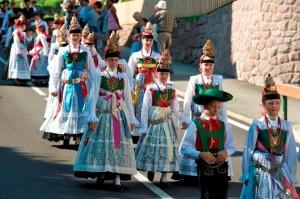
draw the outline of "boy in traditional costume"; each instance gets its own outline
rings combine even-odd
[[[193,97],[193,102],[203,106],[202,114],[194,119],[187,129],[181,144],[180,153],[192,159],[196,162],[198,175],[200,180],[199,184],[201,191],[201,199],[214,199],[227,198],[228,186],[228,171],[231,166],[228,162],[229,157],[236,151],[233,142],[233,138],[230,125],[217,118],[219,114],[223,103],[232,99],[232,95],[228,93],[214,88],[207,89]]]

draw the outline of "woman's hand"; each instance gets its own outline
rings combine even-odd
[[[180,128],[184,130],[187,129],[189,125],[185,122],[182,123],[182,128]]]
[[[54,98],[55,97],[59,94],[56,92],[51,92],[51,94]]]
[[[135,124],[130,124],[130,126],[129,126],[131,131],[133,131],[135,127]]]
[[[96,124],[98,123],[94,122],[89,122],[88,125],[89,130],[91,131],[95,131],[96,127]]]

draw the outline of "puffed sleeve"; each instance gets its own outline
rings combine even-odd
[[[13,39],[15,46],[16,44],[16,53],[17,55],[22,53],[20,41],[18,34],[17,30],[16,32],[15,30],[13,33],[13,37],[14,41]]]
[[[230,157],[235,151],[234,142],[232,131],[232,127],[231,124],[227,123],[225,123],[225,142],[224,147]]]
[[[250,172],[252,164],[251,163],[251,158],[253,153],[257,138],[257,122],[255,121],[251,124],[247,134],[246,142],[245,143],[243,155],[242,162],[242,180],[243,182],[249,179],[250,175],[251,172]]]
[[[172,116],[173,114],[176,118],[180,119],[181,113],[180,115],[179,106],[178,98],[175,91],[173,92],[175,92],[175,96],[173,98],[171,102]]]
[[[190,117],[191,119],[191,108],[192,98],[194,94],[195,86],[195,84],[193,80],[193,77],[190,77],[187,88],[185,94],[183,106],[183,113],[181,118],[181,122],[189,123],[191,122]]]
[[[52,78],[49,79],[49,91],[52,92],[58,92],[57,87],[58,89],[58,85],[60,82],[62,70],[64,67],[64,56],[65,50],[59,50],[56,61],[56,64],[53,65],[54,69],[53,68]]]
[[[200,152],[196,149],[195,145],[196,141],[197,129],[195,124],[193,123],[195,122],[191,122],[188,128],[187,128],[182,141],[181,145],[179,149],[180,153],[186,156],[194,159],[198,159]]]
[[[53,43],[50,47],[49,53],[48,56],[48,64],[51,62],[54,56],[54,53],[56,48],[56,44]]]
[[[221,120],[225,122],[226,123],[228,122],[227,113],[227,108],[226,103],[223,103],[221,108],[220,117],[221,115]],[[223,76],[219,75],[217,76],[218,78],[218,82],[220,91],[221,90],[223,90]]]
[[[131,91],[135,90],[134,89],[134,85],[133,74],[130,68],[129,67],[128,63],[125,61],[125,60],[121,63],[125,65],[125,71],[129,80],[130,88]]]
[[[296,144],[292,128],[291,124],[289,122],[285,121],[286,125],[287,125],[288,137],[287,137],[285,146],[286,146],[285,154],[284,163],[288,168],[289,173],[290,171],[291,176],[290,176],[292,184],[294,185],[297,184],[297,180],[296,176],[297,170],[297,159]]]
[[[87,52],[87,66],[89,73],[88,82],[90,82],[91,87],[90,85],[89,91],[91,92],[90,95],[93,96],[94,96],[92,102],[93,103],[87,103],[91,106],[93,106],[90,109],[91,111],[88,118],[88,121],[97,121],[96,112],[95,103],[97,103],[98,95],[99,97],[99,92],[98,88],[100,85],[99,77],[100,75],[98,70],[96,70],[92,56],[90,52],[88,50]]]
[[[93,78],[93,84],[91,89],[90,90],[90,99],[88,103],[89,109],[89,113],[88,122],[97,122],[98,120],[97,116],[96,115],[96,110],[97,102],[99,97],[99,93],[101,81],[101,77],[102,76],[98,75]]]
[[[124,98],[128,112],[128,119],[130,124],[133,124],[138,125],[139,123],[135,116],[132,102],[132,98],[129,82],[126,74],[124,74],[123,77],[125,81],[124,94]]]
[[[144,95],[142,108],[141,117],[141,128],[139,133],[140,135],[148,133],[147,132],[148,126],[148,122],[150,109],[152,105],[152,102],[151,87],[147,87],[147,88]]]
[[[129,69],[131,70],[131,74],[134,76],[136,72],[136,68],[137,62],[136,53],[133,53],[130,57],[128,63]]]
[[[43,34],[40,38],[41,42],[43,46],[42,51],[41,49],[41,53],[45,56],[49,55],[48,54],[49,46],[48,48],[48,43],[45,36]]]

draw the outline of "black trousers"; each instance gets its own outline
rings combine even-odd
[[[201,199],[226,199],[228,194],[228,190],[229,184],[228,182],[229,180],[228,176],[210,176],[200,175],[199,181],[200,180],[199,184],[201,192]]]

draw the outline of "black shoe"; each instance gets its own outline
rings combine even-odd
[[[155,173],[150,171],[148,171],[147,176],[148,180],[152,182],[154,178]]]
[[[104,178],[102,177],[97,177],[96,182],[97,185],[103,185],[104,183]]]
[[[114,183],[114,187],[115,191],[119,192],[123,192],[124,190],[124,186],[122,185],[115,185]]]
[[[164,187],[168,185],[167,181],[161,181],[161,179],[159,185],[162,187]]]
[[[64,139],[63,144],[64,147],[68,147],[69,145],[70,140],[68,139]]]

